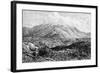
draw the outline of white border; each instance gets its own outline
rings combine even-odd
[[[70,7],[65,6],[67,7],[52,6],[36,5],[21,4],[17,4],[17,23],[16,21],[17,27],[17,47],[16,49],[17,57],[16,61],[17,60],[16,62],[17,70],[27,69],[31,69],[46,68],[59,67],[63,67],[78,66],[82,66],[91,65],[95,65],[96,61],[95,63],[96,51],[96,47],[95,43],[96,37],[95,38],[96,32],[95,34],[96,30],[95,32],[96,23],[95,18],[96,20],[95,16],[96,17],[95,9],[90,8]],[[67,61],[53,62],[49,62],[33,63],[22,63],[22,9],[35,10],[42,10],[57,11],[66,11],[70,12],[68,11],[73,12],[84,12],[91,13],[91,60],[82,60],[78,61],[80,60],[74,61]]]

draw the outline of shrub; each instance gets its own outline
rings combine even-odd
[[[50,56],[50,55],[52,51],[52,50],[45,46],[45,47],[40,48],[39,51],[39,56],[47,56],[45,57],[49,56]]]

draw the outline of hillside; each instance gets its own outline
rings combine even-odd
[[[74,43],[72,42],[76,42],[77,39],[88,38],[90,38],[90,33],[87,33],[79,31],[76,27],[71,27],[67,25],[66,26],[60,25],[56,25],[46,24],[42,24],[40,25],[35,26],[31,28],[29,28],[23,27],[23,38],[25,38],[24,41],[26,38],[24,37],[32,37],[31,42],[32,40],[35,41],[45,43],[47,46],[51,48],[52,47],[54,47],[62,45],[68,45]]]
[[[75,27],[73,27],[66,25],[67,26],[60,25],[44,24],[40,24],[42,25],[38,25],[31,28],[23,27],[23,43],[26,42],[30,42],[37,46],[38,48],[39,46],[39,53],[37,57],[35,57],[31,54],[25,53],[23,50],[23,63],[28,62],[34,62],[51,61],[58,61],[73,60],[90,59],[91,57],[91,36],[90,38],[91,33],[89,33],[83,32],[79,30]]]
[[[47,35],[49,36],[57,35],[58,34],[59,36],[63,38],[84,38],[84,37],[89,37],[90,36],[90,33],[86,33],[78,30],[76,27],[72,27],[67,25],[66,26],[63,26],[63,25],[41,24],[41,25],[38,25],[31,28],[23,27],[23,31],[25,34],[24,35],[28,35],[29,34],[31,36],[35,37],[35,36],[38,36],[38,37],[43,37]],[[27,33],[29,33],[27,34]]]

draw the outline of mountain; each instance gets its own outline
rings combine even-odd
[[[65,38],[66,39],[71,38],[69,39],[78,38],[86,38],[90,36],[90,33],[83,32],[78,30],[76,27],[72,27],[67,25],[68,26],[58,25],[44,24],[40,24],[42,25],[33,26],[35,27],[28,29],[30,28],[25,28],[24,26],[23,30],[25,34],[25,35],[29,35],[35,37],[33,36],[38,37],[50,37],[59,36],[61,38]]]
[[[67,44],[67,45],[72,43],[76,41],[76,39],[86,38],[90,38],[90,33],[83,32],[79,30],[75,27],[73,27],[66,25],[67,26],[59,25],[45,24],[40,24],[42,25],[38,25],[31,28],[23,27],[23,36],[27,36],[32,37],[34,41],[38,41],[44,43],[50,47],[55,47],[56,46],[63,45]]]
[[[29,33],[29,32],[31,29],[27,27],[23,27],[22,29],[22,33],[23,37],[30,36]]]

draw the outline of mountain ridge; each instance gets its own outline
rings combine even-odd
[[[48,35],[51,35],[49,36],[58,34],[63,38],[90,38],[90,33],[88,33],[80,31],[75,27],[65,26],[61,25],[57,25],[45,24],[40,24],[42,25],[38,25],[31,28],[23,27],[23,32],[25,32],[25,33],[34,37],[34,36],[41,37]],[[26,30],[25,31],[25,29],[26,29]]]

